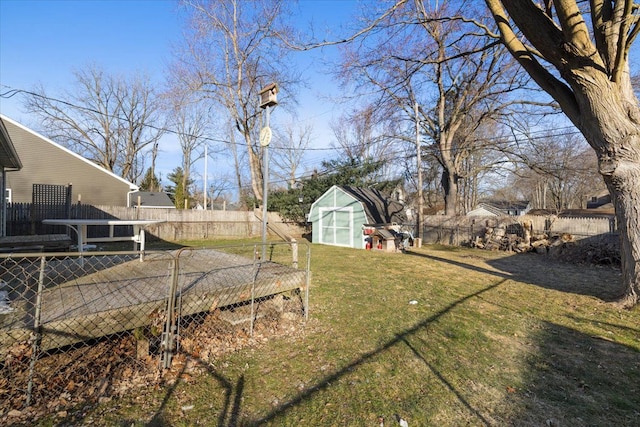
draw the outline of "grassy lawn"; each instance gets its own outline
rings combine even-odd
[[[467,249],[429,246],[404,254],[389,254],[325,246],[313,245],[309,322],[291,336],[263,339],[260,343],[206,364],[197,360],[176,369],[176,380],[162,387],[141,388],[85,412],[83,422],[96,425],[173,426],[378,426],[378,416],[384,416],[386,426],[396,425],[392,415],[398,413],[414,426],[640,426],[640,310],[623,311],[610,304],[620,280],[619,271],[607,268],[562,264],[532,253],[516,255]]]

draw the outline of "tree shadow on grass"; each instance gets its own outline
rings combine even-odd
[[[248,424],[254,426],[267,424],[285,416],[294,407],[301,404],[370,360],[395,346],[406,346],[456,399],[479,425],[491,426],[498,418],[510,425],[610,425],[610,420],[615,419],[623,425],[640,425],[640,396],[636,387],[640,380],[640,355],[635,349],[597,337],[593,337],[562,326],[547,322],[533,334],[533,351],[523,354],[523,388],[505,391],[505,404],[509,409],[500,415],[475,406],[456,385],[425,357],[430,348],[413,337],[439,318],[466,301],[479,296],[511,280],[520,281],[551,289],[590,295],[605,300],[613,298],[610,290],[600,288],[596,278],[591,285],[579,287],[564,284],[553,275],[566,271],[567,267],[554,260],[549,268],[548,260],[534,255],[487,261],[489,268],[435,256],[412,253],[426,258],[502,278],[499,282],[457,300],[441,310],[348,364],[282,404],[263,417]],[[530,273],[532,268],[540,269],[534,276]],[[418,426],[421,420],[415,420]]]
[[[504,280],[467,295],[453,302],[441,310],[418,323],[414,326],[396,335],[396,337],[384,343],[374,350],[365,353],[361,356],[337,371],[323,378],[323,379],[288,401],[281,404],[265,416],[247,425],[252,426],[259,426],[272,421],[283,415],[291,408],[302,403],[306,400],[311,399],[313,396],[341,378],[349,374],[354,370],[378,356],[379,354],[389,350],[393,347],[399,345],[406,345],[408,338],[422,330],[442,316],[448,313],[467,300],[474,298],[501,285]],[[473,412],[476,410],[455,391],[455,387],[450,383],[445,380],[445,385],[460,398],[462,403]],[[444,376],[437,372],[432,366],[431,368],[439,379],[444,380]],[[483,425],[490,425],[484,420]],[[416,352],[411,346],[412,351]],[[478,418],[483,421],[482,417]]]
[[[531,253],[524,253],[483,261],[492,269],[429,254],[414,252],[407,252],[408,255],[430,259],[434,261],[446,263],[463,268],[538,286],[548,289],[588,296],[592,296],[607,302],[612,302],[617,300],[621,297],[623,290],[621,282],[620,270],[616,268],[585,265],[577,265],[558,261],[548,256]]]
[[[223,390],[224,395],[223,404],[217,416],[217,426],[224,427],[235,427],[239,425],[238,420],[241,413],[241,403],[244,390],[244,375],[241,375],[235,383],[213,369],[211,365],[199,359],[194,359],[188,358],[202,368],[204,372],[217,381],[219,385]],[[160,404],[149,421],[144,424],[145,427],[171,427],[169,420],[171,417],[166,414],[167,405],[174,396],[184,377],[187,372],[187,364],[184,364],[180,370],[175,375],[175,380],[166,390]],[[121,427],[128,427],[136,424],[137,421],[133,419],[125,419],[120,422]]]
[[[614,426],[640,426],[640,395],[638,385],[640,381],[640,354],[637,350],[601,337],[592,336],[552,323],[544,322],[544,326],[533,334],[537,351],[529,353],[524,357],[525,367],[522,389],[516,390],[511,398],[519,410],[510,421],[510,425]],[[543,420],[540,414],[546,414]]]
[[[446,263],[501,278],[498,282],[458,299],[434,314],[423,319],[414,326],[397,333],[394,338],[384,342],[375,349],[359,356],[338,370],[326,376],[288,400],[282,403],[260,418],[249,421],[240,420],[242,396],[244,391],[245,377],[241,376],[235,381],[226,377],[205,363],[200,363],[224,390],[224,403],[217,415],[217,425],[221,427],[258,426],[273,423],[286,416],[296,407],[313,398],[332,384],[394,347],[407,347],[415,357],[455,398],[474,421],[475,425],[492,426],[499,419],[507,425],[611,425],[611,419],[619,425],[640,425],[640,394],[637,386],[640,382],[640,355],[635,349],[549,322],[543,322],[541,328],[531,332],[531,351],[522,353],[521,385],[504,393],[505,407],[490,411],[475,404],[468,390],[460,389],[454,380],[428,360],[429,345],[417,336],[430,325],[462,304],[504,284],[508,280],[516,280],[552,289],[595,296],[604,300],[609,294],[593,285],[579,289],[560,283],[554,275],[562,273],[566,268],[561,264],[549,266],[546,259],[532,255],[519,256],[486,261],[489,268],[426,254],[412,254],[436,261]],[[163,401],[148,426],[169,426],[164,415],[167,403],[175,392],[175,384],[167,391]],[[628,331],[628,327],[610,324],[611,328],[621,327]],[[531,275],[531,268],[542,270]],[[417,426],[421,420],[414,420]]]
[[[397,345],[407,345],[412,351],[417,352],[411,345],[408,340],[410,336],[420,331],[464,302],[492,289],[499,286],[502,282],[500,282],[460,298],[438,312],[399,334],[374,350],[366,353],[337,371],[325,377],[293,398],[282,403],[260,419],[246,422],[240,420],[242,396],[243,396],[245,379],[243,374],[235,382],[213,369],[211,365],[203,361],[195,359],[199,366],[205,369],[206,373],[216,380],[224,391],[224,402],[217,416],[217,426],[222,427],[257,426],[264,425],[284,415],[292,408],[313,397],[332,383],[349,374],[355,369],[365,364],[380,354]],[[184,366],[177,374],[177,379],[166,391],[162,401],[150,421],[145,424],[146,427],[169,427],[168,418],[165,413],[167,404],[174,395],[181,380],[185,373]],[[455,388],[453,384],[448,382],[444,376],[433,367],[429,365],[432,371],[460,401],[482,421],[482,425],[490,425]],[[121,425],[130,425],[134,420],[124,420]]]

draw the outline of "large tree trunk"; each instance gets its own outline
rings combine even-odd
[[[619,302],[625,307],[631,307],[640,301],[640,131],[638,103],[633,94],[615,87],[605,74],[595,72],[591,69],[575,67],[570,79],[581,114],[577,117],[570,117],[581,131],[598,156],[599,172],[603,177],[612,198],[616,213],[620,238],[622,282],[624,288]]]
[[[259,155],[255,152],[251,143],[251,138],[249,134],[245,133],[244,136],[248,154],[252,189],[255,200],[261,203],[263,200],[263,179],[262,162]]]
[[[634,170],[627,171],[610,178],[604,177],[613,199],[620,236],[622,280],[624,288],[620,303],[625,307],[631,307],[640,301],[640,171],[640,157],[636,163]]]
[[[455,216],[458,212],[458,182],[459,176],[455,173],[451,173],[448,169],[444,168],[442,173],[441,182],[444,194],[445,208],[445,215],[450,216]]]
[[[584,19],[583,14],[588,12],[574,0],[558,0],[547,3],[547,9],[542,9],[535,0],[485,0],[501,33],[503,43],[539,86],[553,97],[566,115],[582,133],[597,155],[599,169],[612,197],[618,221],[621,247],[623,295],[620,300],[624,306],[633,306],[639,302],[640,288],[640,107],[631,86],[627,53],[635,38],[637,21],[632,2],[588,2],[589,19]],[[554,76],[545,64],[537,60],[542,56],[559,74]],[[512,30],[510,17],[520,34]],[[527,47],[526,42],[531,43],[534,49]]]
[[[620,302],[625,307],[631,307],[640,301],[640,125],[630,118],[625,108],[621,108],[620,102],[617,106],[606,102],[606,94],[600,100],[592,99],[592,106],[599,117],[593,117],[591,123],[604,119],[607,124],[599,128],[604,134],[602,138],[594,139],[589,129],[581,129],[587,138],[598,154],[599,171],[602,175],[609,191],[615,208],[620,240],[622,283],[624,287]]]

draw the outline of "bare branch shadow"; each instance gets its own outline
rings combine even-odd
[[[548,256],[531,253],[523,253],[501,258],[486,260],[485,263],[497,270],[489,269],[466,263],[429,254],[413,252],[407,252],[408,255],[425,258],[482,273],[530,284],[544,288],[570,293],[595,297],[606,302],[613,302],[619,299],[623,290],[620,280],[611,280],[612,276],[618,271],[610,267],[579,266],[562,262]]]
[[[291,408],[311,398],[317,393],[322,390],[360,366],[366,363],[371,359],[397,345],[407,343],[407,338],[422,330],[438,319],[466,301],[476,297],[501,285],[505,280],[499,282],[486,287],[478,291],[465,296],[455,301],[441,310],[418,323],[414,326],[396,335],[396,337],[384,343],[376,349],[366,353],[336,372],[325,377],[316,384],[310,387],[292,399],[281,404],[261,419],[252,422],[247,425],[254,426],[259,426],[274,420],[277,417],[285,413]],[[448,387],[453,387],[452,385],[445,381]]]

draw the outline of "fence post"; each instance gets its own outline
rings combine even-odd
[[[41,318],[42,295],[44,286],[45,258],[43,255],[40,259],[40,265],[36,298],[35,305],[35,309],[33,327],[33,332],[31,337],[32,343],[32,351],[29,369],[29,375],[25,407],[30,406],[32,397],[33,381],[36,361],[38,357],[40,343],[42,338],[41,322]]]
[[[163,368],[168,369],[171,365],[174,348],[174,344],[175,338],[174,334],[175,330],[175,320],[174,322],[178,282],[179,264],[179,253],[178,257],[174,258],[171,267],[171,280],[167,300],[166,319],[162,342],[163,349],[162,362]]]
[[[253,251],[254,255],[253,260],[253,270],[251,288],[250,314],[250,336],[253,337],[254,326],[255,308],[255,285],[258,273],[258,270],[262,264],[257,262],[259,255],[257,249],[257,245],[254,245],[254,249]],[[265,252],[264,245],[262,249],[262,254],[266,253]]]
[[[305,321],[308,321],[309,313],[309,298],[310,276],[311,250],[311,247],[307,244],[305,245],[307,249],[306,272],[305,284],[304,307],[304,317]]]
[[[291,239],[292,260],[292,264],[293,268],[298,269],[298,247],[297,240],[295,239]]]

